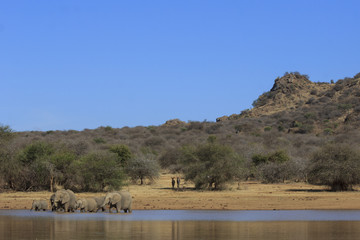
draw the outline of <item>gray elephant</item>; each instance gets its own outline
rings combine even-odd
[[[106,195],[103,203],[101,206],[101,207],[105,207],[105,205],[109,205],[109,210],[110,214],[112,212],[111,210],[114,206],[116,209],[117,214],[118,212],[119,214],[120,210],[124,210],[125,213],[130,212],[131,214],[132,210],[132,198],[129,192],[125,191],[121,191],[119,192],[111,192]]]
[[[80,210],[80,212],[88,212],[86,211],[92,212],[96,212],[98,210],[97,203],[94,198],[83,198],[76,201],[76,208],[79,208]]]
[[[101,196],[103,197],[96,197],[94,198],[97,204],[97,209],[96,211],[100,210],[101,208],[103,213],[105,211],[105,207],[106,206],[102,207],[101,206],[105,199],[105,196]]]
[[[76,198],[74,193],[70,190],[65,190],[64,189],[56,191],[54,200],[56,209],[58,211],[62,208],[63,208],[65,212],[74,212],[74,211],[76,208]]]
[[[46,211],[48,207],[48,202],[45,200],[33,200],[32,206],[30,210],[41,211],[41,210]]]
[[[56,211],[55,200],[55,194],[52,194],[50,197],[50,201],[51,211]]]

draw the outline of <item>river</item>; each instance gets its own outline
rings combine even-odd
[[[87,213],[74,213],[32,212],[28,210],[0,210],[0,239],[131,239],[135,240],[158,239],[207,239],[255,239],[279,240],[284,239],[315,239],[319,240],[344,239],[360,239],[360,211],[351,211],[335,210],[327,211],[321,210],[317,211],[311,210],[277,211],[206,211],[200,210],[196,211],[180,210],[136,210],[131,214]]]

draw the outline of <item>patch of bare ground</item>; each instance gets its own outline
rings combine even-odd
[[[248,182],[235,183],[228,186],[227,190],[219,191],[194,191],[193,184],[185,182],[181,179],[180,188],[172,189],[171,182],[171,177],[178,177],[164,172],[156,181],[151,184],[140,185],[132,184],[123,188],[130,191],[133,197],[133,209],[170,209],[174,210],[181,209],[228,210],[293,210],[316,209],[360,209],[360,192],[358,188],[350,192],[328,192],[324,186],[315,186],[304,183],[264,184],[257,182]],[[0,209],[31,209],[32,199],[49,199],[51,192],[5,192],[0,194]],[[104,193],[76,193],[76,197],[85,197],[106,195]]]

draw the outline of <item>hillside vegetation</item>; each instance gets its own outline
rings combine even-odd
[[[167,169],[171,172],[179,172],[202,188],[224,188],[227,181],[234,180],[256,179],[264,182],[307,181],[317,184],[327,184],[334,190],[348,190],[359,181],[356,176],[343,180],[338,176],[334,177],[336,183],[322,180],[313,174],[314,162],[322,163],[317,156],[328,156],[329,149],[337,148],[340,143],[347,146],[343,148],[346,155],[351,150],[351,156],[343,159],[348,164],[346,169],[339,169],[340,176],[348,169],[358,169],[359,159],[357,149],[360,139],[359,125],[360,115],[360,74],[330,83],[318,83],[310,81],[308,76],[296,73],[287,73],[282,77],[277,78],[271,90],[261,95],[253,104],[253,108],[234,115],[219,117],[215,122],[170,120],[159,126],[146,126],[116,128],[104,126],[91,130],[46,131],[14,132],[7,125],[0,128],[0,188],[29,191],[38,190],[51,190],[58,187],[66,187],[78,191],[105,191],[112,188],[120,188],[129,179],[141,181],[146,178],[155,179],[160,168]]]

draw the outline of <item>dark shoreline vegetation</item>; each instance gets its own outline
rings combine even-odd
[[[156,179],[161,169],[182,173],[186,180],[194,181],[196,189],[223,189],[227,182],[254,179],[267,183],[273,183],[289,181],[304,181],[314,184],[327,185],[333,191],[351,190],[352,186],[360,183],[360,155],[358,151],[360,140],[360,74],[339,80],[335,83],[312,83],[308,76],[293,72],[277,78],[273,88],[259,97],[254,103],[254,108],[232,116],[218,118],[216,122],[170,120],[160,126],[114,128],[110,126],[102,127],[92,130],[45,131],[15,132],[8,126],[0,125],[0,191],[9,190],[26,191],[53,190],[61,186],[76,192],[89,191],[95,192],[118,189],[130,180],[142,183],[144,179]]]

